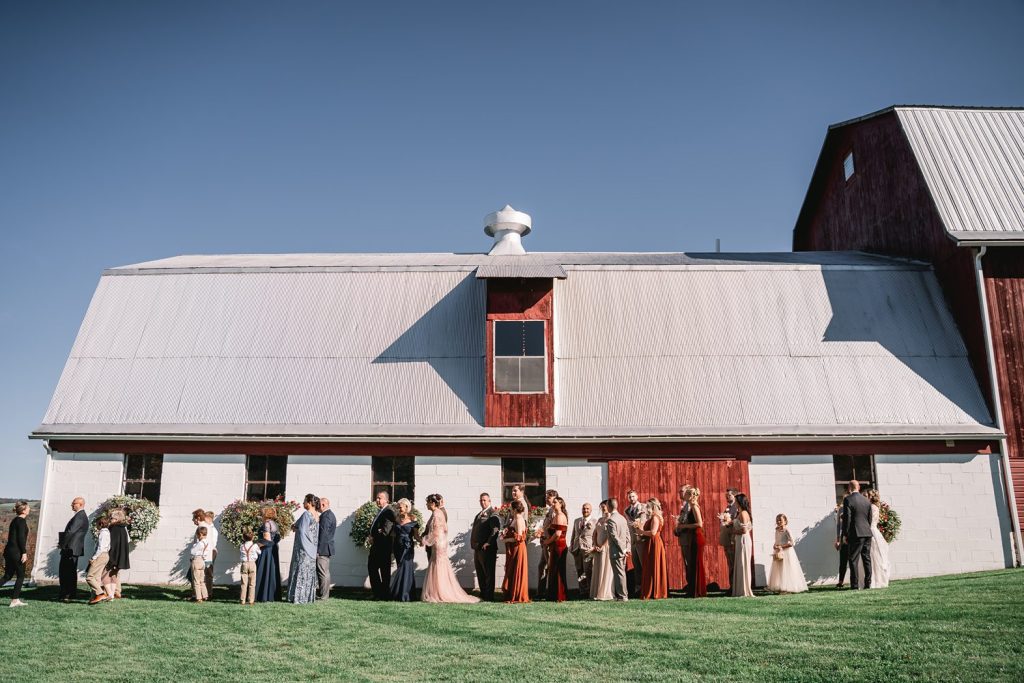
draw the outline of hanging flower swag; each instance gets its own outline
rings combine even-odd
[[[91,532],[94,538],[98,538],[99,530],[97,524],[100,519],[109,519],[112,511],[118,508],[123,509],[127,518],[127,528],[130,541],[137,543],[145,541],[158,525],[160,518],[160,514],[158,506],[149,500],[132,495],[115,495],[103,502],[92,516],[91,525]]]
[[[220,525],[220,532],[235,546],[240,546],[243,542],[242,534],[247,530],[252,530],[255,534],[263,523],[263,508],[274,508],[277,514],[276,521],[279,526],[281,537],[287,537],[291,532],[295,513],[300,507],[296,501],[287,501],[279,498],[271,500],[255,501],[236,500],[225,507],[221,514]]]
[[[885,502],[879,503],[879,519],[878,528],[887,543],[892,543],[897,537],[901,527],[901,520],[898,514]]]
[[[370,530],[379,509],[374,501],[369,501],[358,508],[355,512],[350,536],[356,546],[366,549],[370,549]],[[422,512],[413,506],[410,515],[418,522],[420,531],[424,531],[424,518]],[[397,518],[398,512],[398,505],[394,503],[390,505]]]

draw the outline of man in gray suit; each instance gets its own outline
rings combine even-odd
[[[848,485],[849,495],[844,499],[842,513],[843,527],[849,548],[848,555],[851,589],[870,588],[872,575],[871,552],[871,504],[866,497],[860,494],[860,485],[858,481],[851,481]],[[864,574],[863,583],[859,585],[860,563],[863,562]]]
[[[610,498],[608,502],[610,513],[608,518],[605,522],[609,539],[609,550],[613,576],[612,589],[615,600],[620,601],[628,601],[628,595],[626,571],[626,557],[631,551],[631,542],[630,525],[627,519],[618,512],[618,502],[616,498]]]

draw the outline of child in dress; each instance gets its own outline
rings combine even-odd
[[[788,528],[788,518],[783,513],[776,516],[775,542],[773,549],[773,557],[768,584],[768,589],[773,592],[780,593],[795,593],[806,592],[808,588],[802,569],[794,548],[794,542]]]
[[[205,574],[207,562],[212,563],[212,548],[207,539],[208,534],[207,527],[200,526],[196,528],[195,541],[190,551],[191,559],[191,568],[195,602],[200,603],[210,599],[205,580]]]
[[[255,601],[256,575],[257,574],[256,563],[262,549],[254,540],[254,534],[252,530],[244,530],[243,535],[243,543],[240,547],[241,579],[241,594],[240,601],[243,605],[247,603],[251,606]]]

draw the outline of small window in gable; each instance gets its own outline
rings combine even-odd
[[[853,151],[851,150],[845,157],[843,162],[844,176],[847,181],[853,176],[855,171]]]
[[[545,330],[546,321],[494,321],[494,357],[493,361],[494,391],[505,393],[547,393],[547,368]]]

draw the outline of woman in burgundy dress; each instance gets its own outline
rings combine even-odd
[[[642,571],[641,599],[660,599],[668,597],[667,580],[667,567],[664,544],[661,534],[664,523],[661,503],[655,498],[651,498],[648,502],[648,520],[637,533],[647,538],[645,555],[641,563]]]
[[[707,597],[707,579],[704,564],[704,549],[706,542],[703,530],[703,514],[699,502],[700,490],[693,486],[688,493],[688,500],[690,507],[686,522],[688,527],[694,530],[695,559],[693,570],[688,569],[688,581],[692,581],[692,585],[687,586],[686,590],[688,597]]]
[[[552,522],[548,529],[548,537],[545,541],[549,551],[548,576],[548,600],[561,602],[566,600],[567,554],[566,534],[568,527],[568,518],[566,512],[566,504],[563,498],[556,496],[552,505],[554,512]]]
[[[526,539],[525,505],[519,500],[514,500],[511,504],[513,515],[513,520],[505,529],[502,536],[506,546],[506,554],[505,573],[502,589],[506,603],[530,603],[529,592],[528,566]]]

